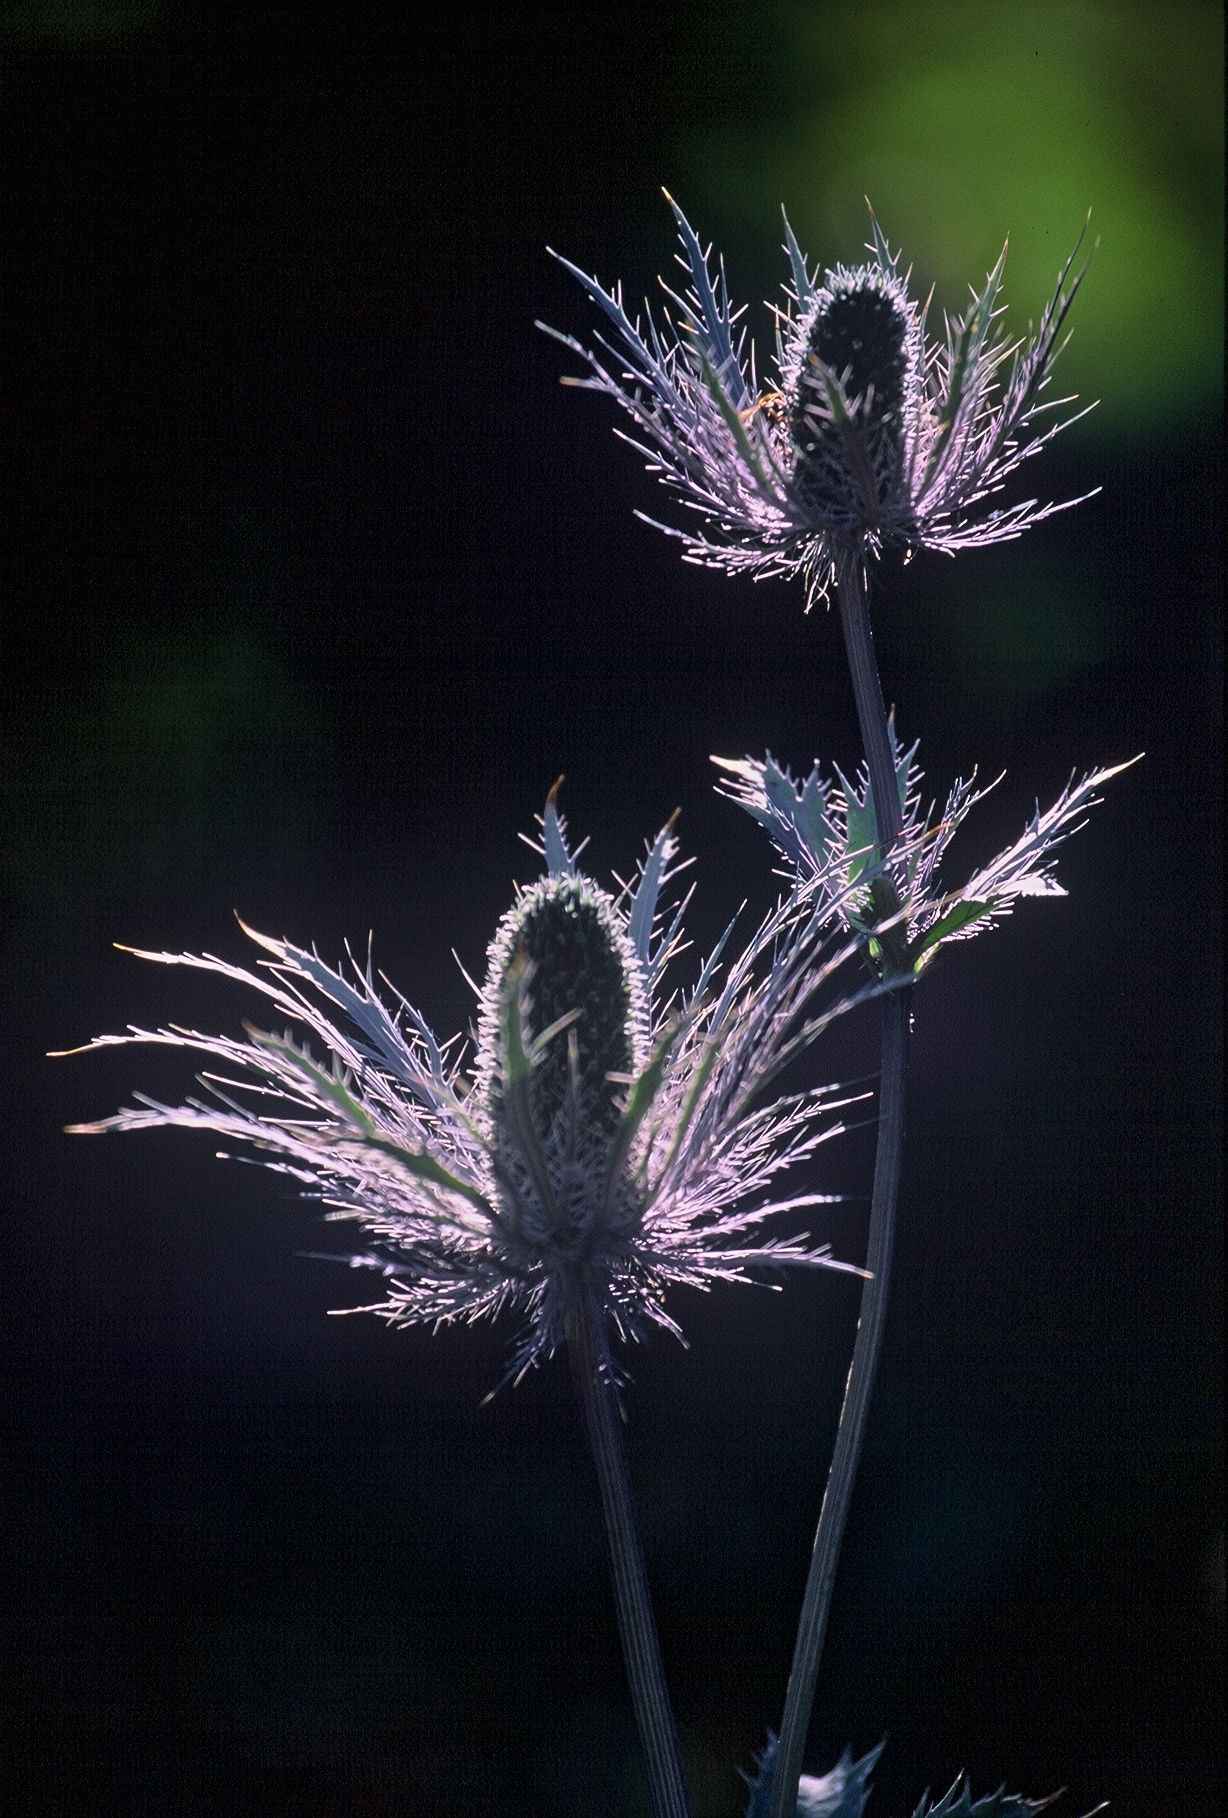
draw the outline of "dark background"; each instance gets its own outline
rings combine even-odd
[[[116,954],[112,941],[247,957],[231,912],[335,957],[374,929],[376,960],[444,1033],[466,1025],[471,1001],[449,949],[473,972],[530,856],[518,843],[557,773],[597,877],[626,868],[675,805],[700,884],[691,929],[702,950],[742,898],[769,900],[770,859],[754,828],[711,794],[710,751],[858,761],[837,623],[790,590],[696,571],[630,513],[668,507],[610,431],[611,409],[556,385],[568,358],[531,325],[593,326],[545,243],[643,295],[673,252],[663,182],[723,246],[763,349],[782,194],[814,258],[855,256],[861,228],[817,207],[804,147],[842,132],[844,190],[864,190],[857,136],[924,288],[943,265],[946,197],[897,103],[922,34],[937,33],[951,95],[976,98],[984,9],[684,4],[665,9],[452,10],[431,25],[362,10],[210,13],[149,4],[9,6],[3,13],[7,539],[4,672],[4,1671],[7,1809],[26,1814],[424,1814],[618,1818],[648,1810],[604,1572],[595,1494],[561,1363],[487,1404],[511,1330],[404,1334],[325,1310],[364,1299],[362,1280],[295,1255],[336,1241],[271,1175],[218,1164],[186,1136],[84,1142],[60,1131],[146,1090],[180,1093],[191,1070],[148,1052],[49,1062],[43,1054],[136,1020],[238,1030],[238,994]],[[1070,1818],[1107,1796],[1118,1818],[1220,1811],[1219,779],[1218,8],[1019,8],[1015,94],[1051,94],[1079,60],[1052,27],[1069,15],[1131,158],[1073,103],[1049,160],[1077,194],[1023,249],[1014,320],[1026,322],[1091,200],[1105,244],[1074,315],[1104,407],[1033,470],[1046,496],[1102,495],[1000,551],[884,565],[874,613],[886,687],[939,795],[958,770],[1008,775],[963,835],[963,866],[983,861],[1078,769],[1145,752],[1064,855],[1065,903],[1025,904],[1002,931],[950,954],[918,994],[900,1247],[882,1372],[838,1587],[808,1759],[815,1770],[889,1736],[870,1811],[903,1813],[966,1766],[976,1789],[1067,1787]],[[700,1818],[733,1818],[753,1752],[779,1717],[796,1613],[856,1316],[851,1282],[825,1278],[676,1300],[691,1348],[656,1338],[632,1360],[629,1437],[666,1657]],[[872,1132],[825,1150],[820,1181],[854,1195],[822,1227],[846,1258],[863,1244]],[[825,1078],[873,1069],[873,1012],[815,1060]],[[965,164],[1016,181],[1024,128],[1004,119]],[[1006,225],[990,195],[981,238],[949,255],[978,279]],[[850,88],[851,42],[873,14],[879,63]],[[1212,86],[1169,110],[1184,55]]]

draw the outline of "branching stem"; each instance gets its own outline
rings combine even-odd
[[[796,1818],[798,1788],[840,1550],[859,1461],[884,1328],[903,1143],[905,1078],[910,1016],[910,990],[901,987],[884,998],[877,1144],[866,1265],[872,1277],[865,1282],[855,1344],[802,1606],[775,1763],[769,1818]],[[841,618],[883,850],[891,847],[901,830],[901,814],[890,733],[872,642],[864,566],[858,553],[849,550],[837,565]]]
[[[691,1818],[691,1806],[683,1774],[680,1744],[665,1682],[623,1441],[621,1421],[599,1309],[590,1290],[582,1284],[568,1322],[568,1348],[598,1476],[618,1622],[635,1715],[646,1762],[654,1818]]]

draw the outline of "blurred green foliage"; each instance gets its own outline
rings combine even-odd
[[[90,43],[144,30],[155,23],[162,11],[161,0],[10,0],[0,11],[0,30],[17,41],[49,42],[71,45],[79,42]]]
[[[844,0],[762,10],[762,29],[775,40],[781,105],[767,114],[754,102],[740,123],[695,137],[686,149],[680,197],[703,234],[730,251],[734,294],[745,298],[752,278],[770,286],[785,262],[775,251],[782,201],[810,259],[827,263],[861,257],[868,195],[894,249],[901,246],[921,296],[935,284],[935,309],[960,309],[1009,234],[1007,326],[1020,333],[1039,313],[1090,209],[1099,250],[1072,318],[1074,337],[1058,371],[1058,388],[1102,401],[1091,421],[1103,436],[1154,430],[1192,414],[1217,413],[1222,367],[1223,20],[1221,7],[1203,0],[936,0]]]
[[[262,868],[288,862],[315,835],[325,761],[313,698],[280,661],[247,633],[151,633],[128,636],[84,688],[49,689],[43,701],[11,714],[0,769],[0,801],[4,822],[0,872],[18,898],[43,909],[62,907],[76,896],[115,900],[154,889],[192,890],[258,855]]]
[[[1053,539],[1042,536],[961,562],[943,563],[937,586],[926,596],[924,614],[902,610],[892,616],[892,660],[907,680],[910,702],[924,701],[964,721],[985,718],[998,731],[1031,712],[1040,698],[1084,679],[1120,657],[1123,620],[1112,570],[1067,546],[1055,550]]]

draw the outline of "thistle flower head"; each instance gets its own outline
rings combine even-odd
[[[176,1126],[206,1130],[296,1180],[336,1218],[357,1221],[372,1245],[349,1262],[382,1272],[386,1297],[368,1309],[396,1324],[466,1322],[516,1307],[528,1321],[512,1367],[515,1374],[558,1345],[577,1294],[590,1292],[624,1335],[652,1322],[676,1330],[663,1301],[670,1285],[751,1279],[756,1267],[840,1266],[805,1237],[766,1235],[766,1220],[831,1198],[783,1181],[837,1131],[842,1098],[830,1086],[781,1095],[775,1082],[835,1017],[877,986],[838,996],[834,974],[857,949],[842,928],[839,893],[821,897],[800,877],[732,959],[729,929],[688,992],[665,994],[662,975],[681,947],[684,903],[662,914],[662,894],[681,869],[671,822],[651,844],[633,882],[612,896],[579,872],[552,794],[541,822],[546,874],[520,891],[490,944],[471,1067],[457,1042],[441,1044],[407,1000],[378,988],[370,964],[333,970],[314,953],[246,930],[269,957],[253,972],[208,955],[146,953],[140,957],[221,974],[260,994],[290,1026],[231,1039],[172,1026],[97,1038],[88,1048],[138,1042],[193,1050],[208,1057],[204,1096],[173,1106],[147,1099],[81,1131]]]
[[[647,979],[611,897],[583,876],[549,875],[524,891],[503,918],[488,955],[487,978],[481,997],[474,1095],[496,1182],[496,1195],[507,1255],[529,1271],[569,1262],[578,1271],[600,1254],[602,1267],[617,1267],[641,1221],[641,1195],[626,1168],[619,1137],[630,1089],[651,1058]]]
[[[543,1141],[551,1140],[557,1125],[573,1116],[595,1144],[607,1143],[618,1123],[623,1088],[648,1058],[649,1025],[644,974],[610,896],[585,877],[546,877],[524,891],[503,919],[488,957],[487,984],[482,996],[479,1042],[481,1093],[494,1141],[506,1134],[507,1109],[503,1087],[512,1068],[513,1022],[531,1014],[534,1024],[566,1039],[545,1039],[533,1073],[534,1125]]]
[[[772,759],[714,760],[726,773],[722,790],[766,830],[786,862],[786,876],[815,890],[849,931],[858,936],[876,973],[900,982],[919,976],[944,945],[973,937],[1006,917],[1020,897],[1059,897],[1067,894],[1054,875],[1057,848],[1084,824],[1083,815],[1101,799],[1096,792],[1128,763],[1072,777],[1053,805],[1042,813],[1038,807],[1020,838],[960,886],[950,889],[938,877],[953,837],[969,813],[994,785],[977,790],[974,779],[957,779],[939,816],[933,803],[923,811],[916,743],[906,751],[896,736],[893,718],[890,729],[903,830],[884,855],[881,848],[873,788],[864,765],[852,782],[835,766],[834,779],[824,779],[817,763],[803,784]]]
[[[594,348],[538,324],[587,362],[590,377],[566,381],[613,396],[636,425],[631,441],[661,480],[703,521],[698,532],[658,525],[683,542],[686,559],[737,573],[805,575],[811,596],[827,590],[839,552],[879,554],[884,548],[955,550],[1008,540],[1065,505],[988,505],[1011,473],[1072,420],[1038,428],[1041,414],[1071,400],[1045,400],[1067,313],[1087,266],[1075,272],[1076,245],[1037,328],[1025,341],[1008,343],[998,330],[1004,251],[964,314],[946,318],[942,341],[927,334],[927,307],[917,306],[874,217],[871,262],[831,270],[817,283],[785,220],[793,282],[777,318],[776,381],[760,386],[755,357],[723,277],[673,199],[687,287],[667,292],[663,319],[629,317],[618,285],[610,292],[566,260],[561,260],[613,325],[614,337],[596,336]]]

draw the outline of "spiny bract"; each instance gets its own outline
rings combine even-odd
[[[1019,898],[1065,896],[1054,875],[1057,848],[1084,824],[1081,817],[1101,800],[1097,790],[1129,764],[1107,767],[1070,780],[1050,809],[1036,811],[1020,838],[956,889],[943,888],[938,878],[941,864],[960,825],[994,785],[977,790],[974,778],[956,780],[940,816],[923,811],[916,743],[906,751],[896,736],[893,718],[889,728],[903,828],[886,856],[881,852],[873,789],[864,765],[853,783],[836,767],[836,782],[823,778],[817,763],[801,785],[767,753],[766,759],[713,759],[726,774],[723,791],[765,829],[788,864],[788,875],[825,893],[845,925],[864,939],[871,964],[880,972],[897,979],[918,977],[944,945],[976,936],[1006,916]]]

